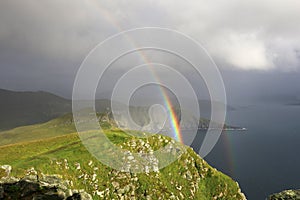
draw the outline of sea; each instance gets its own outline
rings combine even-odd
[[[247,128],[247,131],[224,131],[213,149],[204,159],[212,166],[231,177],[238,182],[243,192],[246,196],[248,200],[265,200],[270,194],[289,189],[300,189],[300,106],[285,105],[277,104],[261,104],[257,105],[252,105],[240,106],[233,110],[227,111],[226,123],[230,125],[235,125]],[[205,131],[199,131],[190,146],[197,152],[199,151]],[[190,137],[187,131],[183,133],[183,137]]]

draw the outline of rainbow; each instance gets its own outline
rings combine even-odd
[[[163,87],[160,86],[160,91],[165,105],[169,112],[170,121],[172,128],[172,130],[173,138],[182,143],[183,143],[183,140],[181,131],[178,118],[177,117],[176,113],[172,106],[172,103],[168,95],[165,91]],[[117,32],[122,32],[123,30],[122,26],[115,19],[111,14],[111,13],[102,8],[102,6],[98,0],[91,0],[86,2],[93,4],[93,6],[94,6],[99,9],[99,13],[115,28],[116,28]],[[234,149],[231,148],[233,147],[230,143],[230,135],[226,134],[224,134],[225,140],[224,145],[226,159],[229,165],[230,171],[234,176],[236,170],[236,168],[235,170],[234,159]],[[156,76],[154,70],[151,69],[151,63],[148,58],[142,51],[137,51],[140,55],[144,62],[150,65],[149,69],[153,75],[154,78],[159,82],[160,82],[158,76]],[[132,43],[135,47],[133,39],[132,38],[126,38]]]
[[[165,106],[168,108],[173,132],[173,136],[174,138],[175,139],[181,143],[184,143],[181,132],[179,121],[175,111],[172,106],[172,102],[170,101],[169,97],[161,86],[160,87],[161,93],[165,103]]]
[[[223,136],[224,138],[224,147],[223,147],[225,151],[226,160],[229,168],[230,174],[232,176],[234,176],[236,170],[235,167],[234,156],[234,152],[233,145],[231,145],[231,134],[225,133],[228,131],[224,130],[221,137]]]
[[[160,91],[165,105],[169,112],[170,121],[172,128],[172,132],[173,138],[177,140],[178,142],[183,143],[183,140],[181,132],[178,118],[174,109],[173,108],[172,103],[168,95],[162,86],[160,86]],[[124,30],[123,29],[119,23],[110,15],[112,14],[103,9],[99,1],[97,0],[90,0],[89,2],[93,4],[96,8],[98,8],[103,17],[112,25],[116,28],[118,32],[122,32]],[[152,73],[155,80],[160,83],[158,76],[156,76],[154,70],[151,69],[151,63],[148,58],[142,51],[138,51],[139,54],[142,59],[145,63],[150,65],[149,69],[151,73]],[[133,46],[136,46],[134,40],[131,38],[126,38],[131,42]]]
[[[161,94],[161,95],[164,101],[164,103],[166,107],[169,112],[169,116],[172,128],[173,138],[179,142],[181,143],[185,143],[184,142],[181,132],[179,121],[175,111],[172,105],[172,103],[168,95],[162,86],[159,87]],[[153,67],[151,64],[151,60],[150,62],[148,58],[142,51],[138,51],[142,58],[144,62],[150,65],[149,69],[152,74],[154,79],[159,83],[162,82],[158,79],[160,78],[156,75],[154,70],[152,69]],[[135,43],[131,40],[133,44]]]

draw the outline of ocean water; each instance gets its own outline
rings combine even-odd
[[[247,128],[247,131],[227,131],[223,132],[218,142],[210,154],[204,158],[209,164],[238,181],[242,190],[249,200],[263,200],[270,194],[287,189],[295,189],[300,188],[300,106],[274,105],[260,105],[240,107],[233,111],[227,112],[227,124],[236,125]],[[200,148],[204,133],[200,131],[191,145],[196,152]],[[183,137],[188,137],[189,134],[185,132]]]

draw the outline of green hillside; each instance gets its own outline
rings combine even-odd
[[[245,199],[238,186],[231,178],[211,167],[191,149],[179,144],[180,148],[187,148],[187,151],[181,155],[179,159],[166,167],[154,172],[137,174],[125,172],[120,172],[104,165],[93,157],[86,149],[79,138],[74,125],[72,114],[64,114],[62,116],[43,123],[19,127],[9,130],[0,131],[0,166],[5,165],[11,165],[13,169],[11,176],[22,177],[27,174],[56,174],[61,175],[63,179],[67,181],[70,187],[76,189],[83,189],[93,195],[94,199],[207,199],[222,199],[226,200]],[[116,128],[116,124],[109,114],[97,114],[100,123],[105,132],[99,134],[105,134],[114,144],[119,146],[132,152],[140,151],[144,153],[154,150],[171,143],[175,144],[176,142],[169,138],[163,136],[157,135],[152,136],[147,139],[140,139],[127,134]],[[19,118],[13,110],[19,108],[12,105],[22,104],[23,98],[18,101],[18,96],[13,96],[14,102],[1,115],[3,116],[8,113],[13,112],[8,117],[12,122],[11,126],[16,126],[25,115]],[[140,124],[147,123],[147,118],[138,118],[141,112],[145,112],[145,108],[133,108],[131,114]],[[42,108],[37,107],[35,113],[31,119],[40,117],[40,114],[47,110],[47,106]],[[54,111],[44,115],[52,118],[65,112],[69,109],[67,105],[62,113]],[[110,105],[108,100],[97,101],[103,111]],[[61,110],[60,106],[70,104],[66,101],[58,102],[59,107],[55,107],[56,104],[49,104],[51,108]],[[39,105],[39,101],[33,101],[30,106]],[[112,161],[116,159],[113,155],[108,157]],[[207,120],[202,119],[202,124],[208,124]],[[6,176],[4,172],[0,170],[0,176]],[[29,98],[25,101],[29,103],[31,98]],[[0,127],[10,127],[3,125],[3,122]],[[107,149],[107,155],[111,149]],[[43,121],[49,118],[42,118]],[[32,97],[32,93],[27,95]],[[22,112],[27,112],[20,108]],[[17,120],[12,120],[15,116]],[[135,135],[140,134],[135,131]],[[48,99],[52,98],[51,94]],[[5,101],[9,101],[9,97]],[[132,144],[136,144],[134,148]]]
[[[15,143],[28,141],[46,138],[58,136],[63,134],[72,133],[76,131],[75,127],[72,121],[71,115],[65,115],[63,116],[55,119],[45,123],[25,126],[20,127],[5,131],[0,132],[0,146],[3,145],[11,144]]]
[[[32,125],[18,127],[13,129],[4,131],[0,131],[0,146],[22,142],[26,142],[30,141],[54,137],[77,132],[74,124],[73,117],[71,113],[69,113],[44,123]],[[114,126],[114,121],[106,114],[97,114],[102,128],[111,128],[111,126]],[[107,120],[103,120],[105,117]]]
[[[35,169],[38,174],[60,174],[64,179],[68,180],[71,188],[84,189],[88,192],[93,195],[94,199],[160,199],[222,199],[226,200],[245,199],[237,184],[232,179],[211,167],[190,148],[175,162],[157,172],[144,173],[138,174],[117,171],[104,165],[95,159],[84,147],[78,137],[76,133],[28,142],[24,142],[0,147],[0,165],[7,164],[13,166],[12,176],[20,177],[26,174],[35,173]],[[128,150],[135,151],[130,144],[133,142],[141,146],[137,148],[147,151],[141,142],[148,143],[150,149],[157,149],[171,142],[171,139],[156,135],[146,139],[139,139],[128,135],[117,129],[108,129],[104,132],[112,142]],[[34,167],[34,170],[30,168]]]

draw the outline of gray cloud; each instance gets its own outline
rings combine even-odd
[[[181,18],[180,30],[185,31],[202,41],[215,58],[220,60],[222,65],[228,65],[243,69],[260,69],[265,70],[275,68],[285,68],[282,70],[287,70],[294,69],[299,63],[299,59],[295,51],[300,48],[300,28],[299,24],[300,12],[300,2],[291,0],[285,1],[272,1],[268,0],[260,1],[256,0],[252,1],[224,1],[221,0],[217,1],[182,1],[181,5],[172,6],[172,12],[178,13]],[[290,59],[298,59],[297,63],[290,63]],[[281,43],[289,44],[281,50]],[[163,1],[166,7],[172,1]],[[173,15],[175,19],[176,21],[176,15]],[[285,49],[288,48],[288,53]]]
[[[70,94],[70,89],[77,69],[88,52],[97,44],[109,36],[123,30],[137,27],[150,26],[159,26],[178,30],[193,37],[205,46],[223,71],[229,70],[231,74],[241,74],[248,70],[261,71],[290,72],[299,71],[300,31],[299,21],[300,17],[300,1],[294,0],[250,0],[244,1],[234,0],[226,1],[222,0],[212,1],[199,0],[183,1],[165,0],[161,1],[155,0],[142,1],[138,0],[127,1],[123,0],[90,0],[86,1],[78,0],[26,0],[22,1],[12,0],[1,0],[0,5],[0,86],[13,89],[46,89],[61,94],[66,93]]]
[[[281,70],[294,70],[299,64],[297,52],[300,48],[300,28],[299,24],[300,12],[300,2],[295,0],[279,1],[263,0],[239,1],[235,0],[227,1],[220,0],[216,1],[175,1],[171,0],[157,1],[124,1],[120,0],[114,1],[104,0],[100,1],[96,0],[85,1],[75,0],[71,1],[49,0],[43,1],[27,0],[23,1],[9,0],[3,0],[1,4],[0,20],[1,28],[0,34],[1,48],[30,52],[39,56],[68,59],[72,60],[81,58],[96,44],[108,36],[124,29],[143,26],[158,26],[174,28],[192,36],[201,42],[221,64],[221,66],[231,66],[242,69],[260,69],[264,70],[276,68],[284,68]]]

